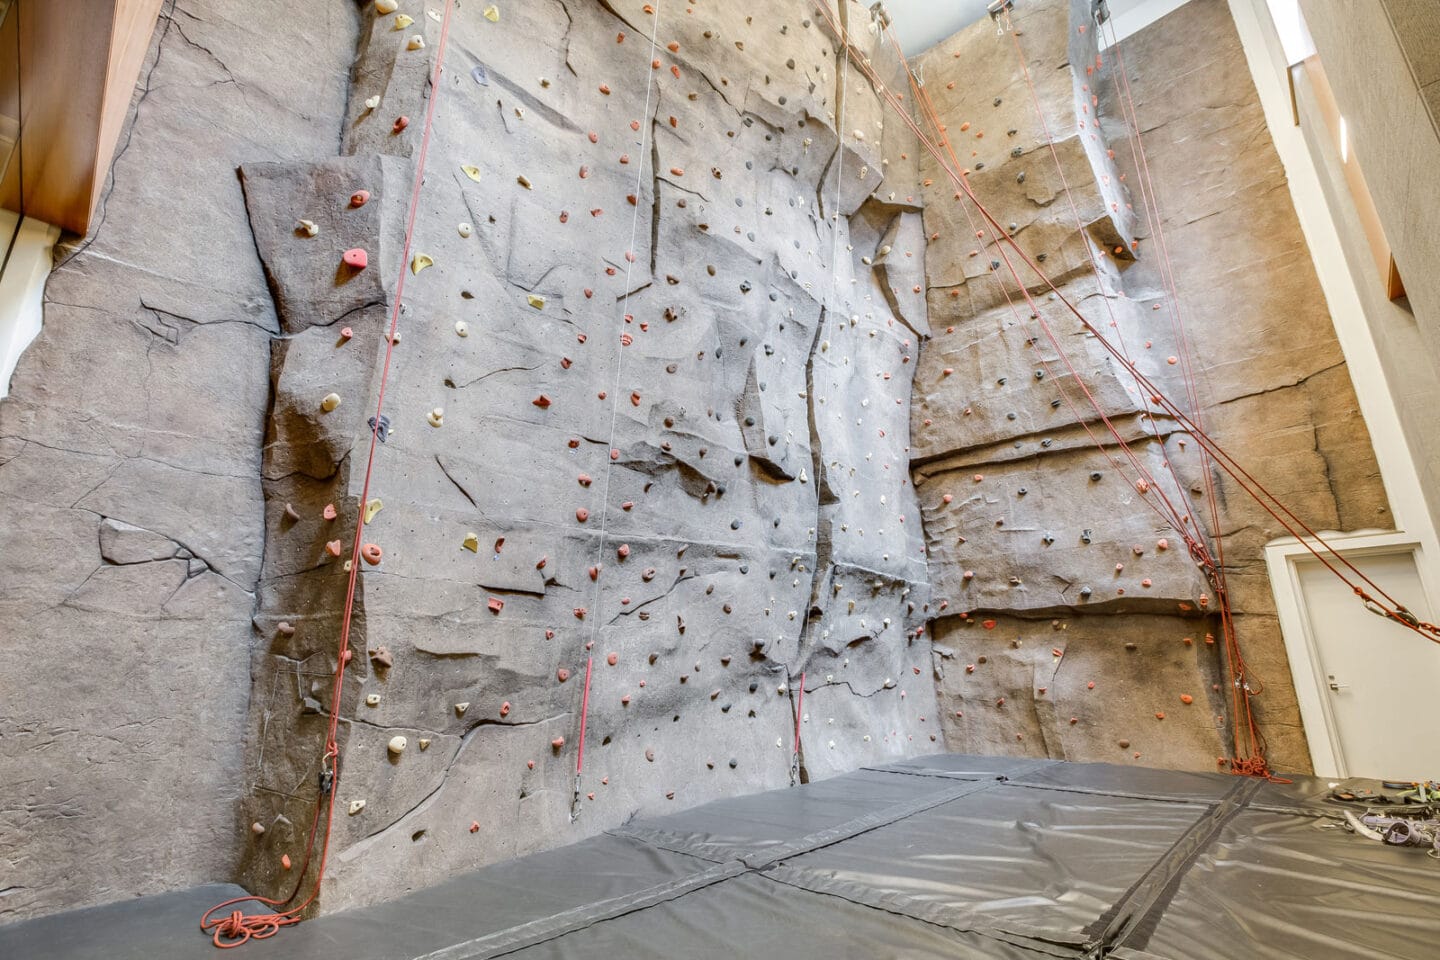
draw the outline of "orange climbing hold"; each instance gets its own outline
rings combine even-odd
[[[365,562],[371,565],[377,565],[381,562],[382,556],[382,550],[377,544],[371,543],[367,543],[362,546],[361,555]]]

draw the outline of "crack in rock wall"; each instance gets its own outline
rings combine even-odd
[[[982,247],[942,174],[925,164],[928,295],[934,336],[923,343],[915,383],[912,466],[925,522],[932,583],[944,610],[934,625],[937,679],[950,749],[1208,769],[1235,753],[1229,733],[1229,679],[1203,598],[1213,593],[1176,535],[1136,490],[1130,465],[1099,450],[1085,427],[1110,443],[1108,430],[1077,388],[1076,374],[1172,499],[1189,498],[1204,535],[1213,536],[1197,447],[1038,280],[1030,291],[1074,366],[1073,374],[1033,319],[993,245]],[[1197,362],[1197,387],[1205,428],[1316,530],[1388,527],[1392,524],[1370,444],[1227,8],[1218,0],[1195,0],[1124,43],[1123,50],[1186,326]],[[1055,0],[1018,7],[1013,16],[1046,124],[1038,116],[1012,42],[985,20],[922,56],[920,67],[977,195],[1078,308],[1172,398],[1185,398],[1158,247],[1140,193],[1133,147],[1117,96],[1114,51],[1099,55],[1088,3]],[[1229,590],[1252,679],[1265,683],[1256,705],[1276,769],[1307,771],[1308,757],[1263,562],[1263,545],[1283,532],[1242,490],[1214,471]],[[1003,276],[1019,307],[1009,308],[996,278]]]
[[[369,509],[364,539],[384,552],[358,575],[353,659],[341,701],[343,766],[323,910],[363,904],[490,862],[569,842],[632,817],[788,783],[800,676],[805,675],[802,779],[941,747],[930,661],[927,564],[908,464],[910,386],[927,312],[916,145],[799,0],[752,15],[730,3],[663,4],[653,53],[645,4],[549,0],[456,10],[438,92],[428,89],[443,5],[402,1],[389,16],[366,6],[338,157],[300,162],[248,161],[241,167],[248,217],[278,313],[263,467],[266,539],[247,743],[243,879],[270,894],[291,886],[315,801],[356,514]],[[377,452],[367,508],[361,488],[427,98],[439,94],[410,267],[384,404],[389,433]],[[570,821],[580,711],[588,658],[593,657],[580,820]],[[843,11],[876,63],[895,69],[854,3]],[[364,270],[341,265],[350,249],[367,251]]]

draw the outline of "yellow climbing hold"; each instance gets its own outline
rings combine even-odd
[[[498,22],[500,18],[500,13],[498,7],[492,4],[484,9],[483,14],[486,19],[492,22]]]
[[[412,259],[411,266],[412,274],[417,274],[426,268],[433,265],[434,261],[429,255],[422,253],[416,253]]]
[[[478,535],[474,532],[468,532],[463,541],[462,546],[472,552],[478,553],[479,540]]]
[[[397,0],[375,0],[374,6],[377,12],[382,15],[387,15],[394,12],[398,6]]]
[[[364,520],[365,524],[370,524],[377,513],[383,508],[383,501],[379,498],[372,498],[366,504],[364,512]]]
[[[298,221],[298,229],[305,233],[308,237],[313,237],[317,235],[319,231],[318,225],[309,220],[302,219]]]
[[[326,395],[321,402],[321,409],[326,412],[331,412],[340,406],[341,402],[341,397],[336,393],[333,392]]]
[[[546,301],[544,297],[536,294],[528,294],[527,299],[529,305],[538,310],[540,310],[544,308]]]
[[[425,48],[425,43],[423,37],[417,34],[411,37],[407,44],[407,49],[413,51]]]
[[[393,29],[397,31],[402,30],[409,26],[414,22],[412,17],[405,14],[397,14],[395,18],[395,25]]]
[[[480,169],[473,165],[462,165],[462,171],[473,181],[480,182]]]
[[[532,185],[526,176],[520,174],[517,178],[517,183],[526,189],[532,189]]]

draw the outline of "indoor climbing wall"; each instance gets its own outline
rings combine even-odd
[[[243,809],[246,882],[272,894],[294,885],[317,795],[357,514],[366,517],[340,731],[341,771],[324,909],[371,901],[488,862],[571,841],[629,818],[790,782],[798,708],[803,779],[942,747],[929,661],[927,564],[909,472],[910,386],[925,321],[925,249],[913,136],[885,115],[875,92],[801,0],[769,5],[563,2],[463,4],[446,30],[443,1],[367,4],[339,155],[308,163],[245,162],[241,168],[249,220],[284,334],[273,347],[264,464],[266,516]],[[408,259],[403,252],[416,163],[427,129],[431,137]],[[384,378],[384,417],[365,494],[370,425]],[[405,284],[394,344],[386,344],[402,270]],[[863,7],[845,13],[874,44]],[[585,761],[574,802],[583,716]],[[443,50],[440,87],[428,81]]]
[[[921,350],[915,385],[912,467],[924,516],[936,599],[948,606],[934,626],[938,683],[950,749],[1211,769],[1232,753],[1230,681],[1213,592],[1174,529],[1153,506],[1161,492],[1207,535],[1214,533],[1198,446],[1063,305],[1037,274],[1019,266],[1035,304],[1023,299],[990,230],[927,156],[928,295],[933,336]],[[1388,527],[1391,523],[1370,445],[1226,6],[1218,0],[1196,0],[1123,44],[1126,86],[1083,1],[1016,4],[1013,35],[985,19],[921,57],[921,71],[974,193],[1062,293],[1147,376],[1190,411],[1192,382],[1206,429],[1317,530]],[[1263,564],[1263,543],[1284,532],[1216,469],[1212,472],[1231,599],[1261,727],[1276,769],[1307,770],[1308,760]],[[1195,366],[1188,380],[1170,310],[1178,301]],[[1139,115],[1149,179],[1142,181],[1130,107]],[[1155,237],[1162,231],[1171,256],[1167,264]],[[1133,462],[1117,447],[1117,434],[1131,447]]]

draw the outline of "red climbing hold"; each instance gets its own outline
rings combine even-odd
[[[472,834],[476,833],[480,830],[480,825],[478,821],[472,821],[469,830]]]
[[[532,399],[532,404],[543,409],[548,408],[552,402],[548,396],[542,393],[533,400]]]
[[[997,624],[995,620],[987,619],[982,622],[982,626],[987,630],[991,630],[995,628]]]
[[[363,206],[370,198],[370,192],[362,189],[355,192],[351,195],[350,202],[351,206],[357,208]]]
[[[398,134],[408,127],[409,123],[409,118],[401,114],[394,122],[392,130],[393,133]]]

